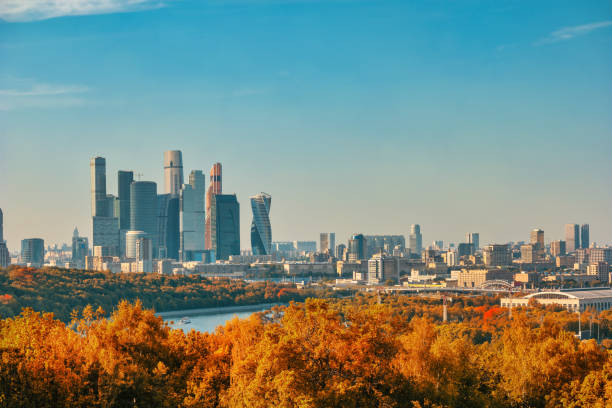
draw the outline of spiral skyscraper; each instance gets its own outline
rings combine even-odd
[[[272,235],[269,215],[271,202],[271,196],[263,192],[250,198],[253,215],[253,220],[251,226],[251,239],[252,251],[254,255],[269,255],[271,252]]]

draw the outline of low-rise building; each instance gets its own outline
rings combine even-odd
[[[498,280],[506,281],[512,283],[514,279],[514,272],[506,269],[463,269],[460,271],[451,271],[451,278],[457,279],[458,287],[469,288],[475,288],[479,287],[487,281]]]
[[[583,311],[588,308],[592,308],[598,311],[608,310],[612,308],[612,290],[609,288],[590,288],[586,289],[563,289],[556,291],[546,291],[535,293],[519,298],[501,298],[501,307],[510,308],[520,306],[527,306],[530,301],[535,301],[543,305],[559,305],[571,311]]]

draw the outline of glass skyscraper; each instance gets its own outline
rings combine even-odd
[[[252,251],[254,255],[270,255],[271,251],[272,233],[269,215],[271,203],[271,197],[268,193],[263,193],[250,197],[253,218],[251,226],[251,241]]]
[[[239,204],[235,194],[215,194],[211,206],[211,240],[216,259],[226,260],[231,255],[240,255],[240,233]]]
[[[30,239],[23,239],[21,243],[21,260],[23,263],[30,264],[35,267],[41,267],[44,263],[44,240],[39,238],[32,238]]]
[[[157,231],[157,186],[155,182],[147,181],[136,181],[131,183],[130,198],[130,230],[139,231],[144,231],[150,240],[151,238],[154,254],[158,246]]]

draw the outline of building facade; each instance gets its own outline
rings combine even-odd
[[[178,150],[164,151],[164,190],[165,194],[169,194],[174,196],[178,196],[181,188],[183,185],[183,173],[182,152]]]
[[[186,261],[202,260],[202,254],[206,248],[205,245],[205,179],[203,172],[199,170],[195,170],[190,173],[189,178],[189,183],[184,185],[180,193],[180,247],[179,256],[181,260]]]
[[[580,233],[581,231],[580,238],[580,248],[589,248],[590,243],[589,228],[589,224],[584,224],[581,226]]]
[[[270,255],[271,253],[272,233],[270,220],[269,216],[271,204],[271,196],[268,194],[263,192],[250,198],[251,207],[253,216],[250,230],[252,251],[253,255]]]
[[[348,243],[348,260],[352,262],[358,260],[367,259],[367,242],[365,236],[362,234],[354,234],[351,238]]]
[[[486,266],[504,266],[512,264],[512,253],[509,245],[505,244],[492,244],[484,248],[483,254],[483,261]]]
[[[213,249],[212,226],[214,222],[212,214],[212,207],[214,203],[214,196],[218,194],[222,194],[222,168],[221,163],[214,163],[210,171],[209,186],[206,195],[206,202],[205,233],[205,249]]]
[[[328,252],[330,256],[336,256],[335,249],[335,233],[320,233],[320,243],[319,248],[321,253],[325,253]]]
[[[554,258],[555,257],[567,254],[566,253],[566,245],[565,241],[559,240],[555,241],[552,241],[550,246],[551,254]]]
[[[578,224],[565,224],[565,233],[566,249],[569,254],[573,252],[580,248],[580,241],[579,228]]]
[[[211,238],[216,259],[221,260],[227,260],[230,255],[240,255],[240,235],[239,204],[235,194],[215,194],[211,208]]]
[[[414,224],[410,226],[409,244],[409,248],[411,252],[416,254],[420,254],[422,250],[422,236],[419,224]]]
[[[467,233],[466,236],[466,241],[467,243],[472,245],[472,248],[474,252],[480,249],[479,238],[479,233],[473,232],[471,233]]]
[[[153,250],[155,252],[158,246],[157,231],[157,183],[149,181],[136,181],[131,183],[130,198],[131,203],[130,218],[130,230],[135,231],[144,231],[152,242]]]
[[[44,245],[44,240],[39,238],[33,238],[29,239],[23,239],[21,243],[21,262],[34,267],[41,267],[44,263],[44,256],[45,252]]]

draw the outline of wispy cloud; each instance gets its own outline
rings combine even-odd
[[[163,7],[165,2],[161,0],[0,0],[0,19],[10,22],[24,22],[42,20],[58,17],[69,16],[113,13],[138,11],[147,9]]]
[[[11,110],[23,108],[30,108],[34,107],[39,108],[68,107],[83,105],[86,101],[80,95],[89,91],[89,88],[81,85],[63,85],[51,84],[33,83],[17,87],[5,88],[0,88],[0,110]],[[26,81],[16,81],[19,82],[28,82]]]
[[[562,28],[551,33],[547,36],[535,42],[534,45],[541,45],[569,40],[578,36],[586,35],[595,30],[612,26],[612,21],[602,21],[582,25],[566,27]]]

